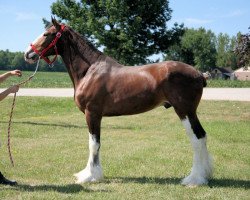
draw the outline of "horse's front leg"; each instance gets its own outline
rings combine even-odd
[[[87,110],[85,112],[87,124],[88,124],[89,132],[89,157],[87,165],[85,169],[74,175],[77,179],[76,183],[95,182],[101,180],[103,177],[103,175],[99,157],[100,143],[100,131],[101,119],[102,117],[94,113]]]

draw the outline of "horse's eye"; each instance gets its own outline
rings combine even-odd
[[[43,36],[46,37],[50,34],[48,33],[44,33]]]

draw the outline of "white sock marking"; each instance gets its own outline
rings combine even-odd
[[[206,137],[198,139],[194,133],[191,126],[188,116],[186,119],[182,120],[182,122],[190,139],[194,152],[192,169],[190,175],[183,179],[182,184],[187,185],[196,185],[207,184],[207,179],[211,177],[212,173],[212,160],[209,154],[208,153],[206,145]]]
[[[94,163],[94,160],[95,156],[99,156],[99,154],[98,150],[100,146],[99,143],[97,143],[95,138],[91,136],[93,135],[91,134],[89,134],[89,157],[88,162],[86,168],[79,172],[80,173],[74,174],[75,175],[77,179],[76,183],[95,182],[101,180],[103,177],[102,169],[100,163]],[[98,159],[99,161],[99,158]]]

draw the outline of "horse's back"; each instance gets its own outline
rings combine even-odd
[[[197,70],[192,66],[181,62],[175,61],[165,61],[163,62],[150,64],[141,66],[138,70],[145,71],[151,74],[155,79],[155,80],[161,84],[164,82],[169,84],[182,85],[191,87],[202,88],[206,85],[206,81],[202,74],[202,73]]]

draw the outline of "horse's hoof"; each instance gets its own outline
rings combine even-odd
[[[91,182],[97,182],[103,179],[103,176],[102,171],[100,167],[94,167],[96,168],[91,170],[87,168],[86,168],[78,173],[74,174],[74,175],[76,178],[77,179],[75,183],[77,184]]]
[[[195,187],[200,185],[204,185],[208,184],[208,180],[206,178],[192,175],[190,175],[188,176],[182,180],[181,184],[186,186],[189,187]]]

